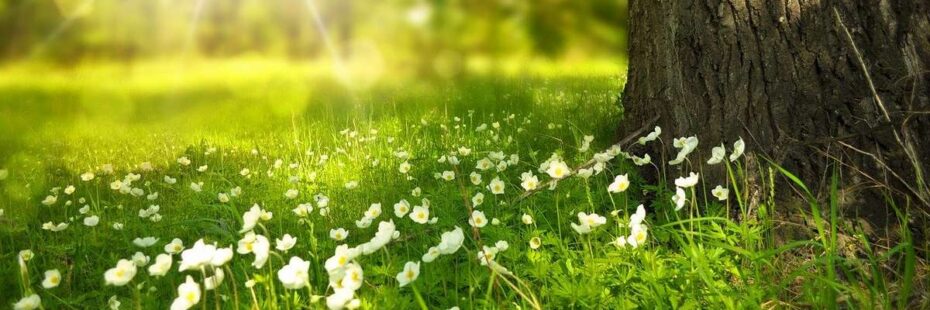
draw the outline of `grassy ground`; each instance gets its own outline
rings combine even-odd
[[[159,64],[101,65],[64,71],[27,66],[6,67],[0,77],[0,168],[9,171],[0,186],[0,303],[6,307],[35,292],[47,310],[101,308],[116,299],[125,308],[167,308],[178,295],[177,288],[189,275],[202,282],[202,272],[177,272],[181,255],[173,255],[172,271],[158,278],[146,271],[170,240],[178,237],[188,249],[199,239],[236,250],[242,238],[243,213],[256,203],[274,215],[254,230],[271,241],[271,258],[261,269],[252,267],[253,254],[235,254],[218,289],[206,292],[194,307],[243,308],[324,308],[333,290],[325,265],[341,243],[356,246],[372,239],[382,221],[393,221],[400,234],[381,250],[354,258],[364,271],[364,284],[353,293],[362,308],[598,308],[745,308],[803,306],[904,307],[927,306],[925,281],[902,215],[901,239],[890,247],[872,246],[867,237],[843,239],[837,230],[850,231],[835,214],[836,204],[814,202],[805,207],[810,233],[787,239],[776,236],[775,201],[765,201],[749,210],[742,159],[713,166],[701,164],[711,155],[694,153],[684,165],[666,165],[669,154],[652,154],[655,165],[645,165],[669,177],[652,184],[638,177],[634,164],[621,156],[609,161],[602,172],[587,178],[572,176],[525,198],[520,175],[530,170],[542,183],[551,179],[539,166],[554,154],[575,168],[618,141],[614,129],[623,114],[616,100],[623,79],[605,74],[479,75],[446,83],[386,78],[363,89],[329,78],[311,68],[294,64],[241,61],[184,66]],[[419,278],[402,288],[395,278],[408,261],[416,262],[456,225],[465,231],[465,243],[457,252],[420,265]],[[685,191],[689,201],[677,212],[673,203],[674,179],[691,171],[731,176],[719,184],[731,191],[726,202],[712,197],[710,183]],[[150,258],[127,286],[105,285],[104,272],[138,252]],[[308,288],[284,289],[277,273],[294,255],[309,261]],[[615,245],[616,238],[631,235],[629,219],[640,203],[645,203],[647,236],[640,247]],[[426,197],[434,223],[421,224],[394,214],[394,205],[403,199],[420,206]],[[572,226],[581,211],[605,216],[607,223],[580,235]],[[505,240],[492,264],[508,269],[494,271],[480,264],[479,250]],[[503,169],[478,170],[477,163],[499,151],[511,162]],[[123,180],[129,172],[140,175],[129,187],[143,191],[134,195],[111,189],[111,182]],[[383,211],[368,228],[356,225],[372,203],[381,203]],[[629,174],[631,186],[620,194],[607,192],[608,185],[620,174]],[[497,222],[478,229],[468,225],[471,207]],[[44,271],[59,269],[62,281],[56,288],[42,288]],[[275,249],[275,240],[287,234],[298,240],[286,253]],[[304,219],[291,211],[301,203],[312,203],[314,211]],[[27,248],[35,253],[22,274],[17,257]],[[496,177],[505,182],[504,194],[493,195],[487,186]],[[158,222],[138,215],[152,205],[160,206]],[[790,180],[790,173],[767,168],[759,170],[770,177]],[[340,242],[329,237],[333,228],[345,228],[350,236]],[[157,237],[155,245],[142,248],[132,242],[139,237]],[[47,223],[70,223],[62,232],[41,229]],[[224,202],[218,196],[239,187],[242,193]],[[321,214],[318,193],[329,197],[326,215]],[[472,206],[471,198],[480,191],[486,198],[480,206]],[[475,186],[468,177],[473,171],[481,174],[482,182]],[[581,150],[585,135],[595,137],[588,150]],[[98,226],[85,226],[86,217],[99,216]],[[436,176],[449,170],[456,175],[450,182]],[[762,189],[775,191],[773,181],[762,181]],[[412,165],[408,173],[398,171],[404,161]],[[86,171],[95,173],[93,181],[80,179]],[[524,213],[534,219],[532,224],[522,223]],[[453,154],[461,161],[457,166],[448,161]],[[57,198],[54,203],[42,204],[48,195]],[[190,184],[201,182],[203,188],[196,192]],[[530,248],[531,240],[539,240],[539,249]],[[671,137],[663,136],[671,153]]]

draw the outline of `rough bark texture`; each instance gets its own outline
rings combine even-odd
[[[697,134],[703,151],[723,142],[729,145],[740,136],[746,141],[747,150],[767,155],[814,184],[819,184],[830,162],[820,151],[832,154],[883,182],[895,183],[894,177],[885,173],[871,157],[852,150],[849,146],[875,154],[910,182],[915,180],[914,171],[894,135],[906,123],[902,139],[915,144],[915,154],[926,172],[930,161],[930,81],[930,3],[926,0],[631,0],[629,78],[623,97],[626,114],[622,129],[637,128],[657,114],[666,138]],[[887,121],[873,96],[855,53],[836,15],[850,32],[891,120]],[[853,182],[867,182],[867,178],[856,172],[849,172]],[[909,189],[896,184],[905,193]]]

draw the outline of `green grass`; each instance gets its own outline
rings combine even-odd
[[[188,247],[200,239],[236,248],[243,213],[256,202],[274,215],[256,231],[273,241],[286,233],[299,239],[293,250],[273,255],[263,270],[251,267],[253,255],[235,255],[224,283],[194,307],[325,308],[325,299],[311,304],[312,295],[331,295],[324,264],[339,244],[359,245],[373,237],[379,221],[393,219],[401,236],[380,251],[358,258],[366,282],[356,293],[362,308],[531,308],[537,303],[544,308],[641,308],[926,307],[926,282],[914,274],[926,264],[915,256],[904,206],[899,208],[900,238],[891,248],[875,246],[866,233],[838,241],[857,229],[838,218],[836,186],[828,193],[812,193],[788,171],[765,163],[755,172],[741,161],[700,168],[707,154],[691,154],[691,162],[678,167],[661,164],[668,154],[651,154],[658,170],[669,179],[648,183],[630,161],[617,157],[602,172],[586,180],[574,176],[522,200],[519,174],[530,170],[544,182],[550,178],[536,169],[555,152],[573,168],[618,141],[617,125],[623,115],[617,100],[623,78],[604,74],[480,75],[449,81],[425,81],[396,77],[361,88],[331,80],[313,65],[240,61],[178,66],[161,63],[87,66],[65,71],[34,66],[10,66],[0,70],[0,166],[10,173],[0,186],[0,305],[9,306],[30,291],[39,294],[46,309],[103,308],[113,295],[126,307],[167,308],[187,274],[200,281],[200,272],[177,272],[178,255],[168,276],[154,278],[142,267],[128,287],[104,286],[104,272],[138,251],[154,259],[170,239],[181,238]],[[466,230],[463,248],[421,266],[421,275],[410,286],[400,287],[394,277],[408,261],[416,261],[456,225]],[[774,195],[792,194],[791,186],[804,190],[808,204],[798,237],[784,237],[776,214],[797,206],[777,204]],[[722,180],[701,179],[708,191],[688,192],[688,206],[675,213],[672,203],[673,180],[693,170],[710,175],[730,175]],[[310,290],[284,290],[276,272],[293,255],[310,261]],[[611,244],[617,236],[628,236],[627,218],[640,203],[646,204],[648,237],[644,246],[619,248]],[[496,151],[519,155],[519,161],[505,170],[482,172],[482,187],[467,181],[477,161]],[[393,205],[403,198],[416,205],[428,197],[436,223],[423,225],[394,216]],[[511,245],[494,260],[512,272],[512,277],[493,272],[478,263],[479,242],[489,246],[500,239]],[[501,223],[480,228],[480,242],[468,224],[468,201],[479,190],[487,197],[478,209]],[[142,174],[132,185],[160,195],[155,201],[111,191],[109,184],[131,172]],[[330,198],[329,215],[314,214],[302,222],[291,210],[321,192]],[[607,216],[607,223],[582,236],[570,228],[580,211]],[[382,203],[384,213],[367,229],[354,225],[371,203]],[[750,207],[747,174],[764,175],[754,187],[773,193]],[[626,192],[611,195],[606,189],[616,174],[630,173],[632,184]],[[44,270],[60,269],[64,279],[58,288],[41,288]],[[456,166],[436,160],[463,146],[474,150]],[[17,254],[31,248],[36,257],[27,263],[28,281],[21,280]],[[85,205],[102,220],[95,228],[85,227],[78,209]],[[137,217],[138,211],[153,204],[161,206],[159,223]],[[492,195],[484,186],[496,176],[507,182],[505,195]],[[719,183],[731,190],[728,202],[719,202],[708,192]],[[409,178],[399,172],[399,149],[411,153]],[[343,243],[329,239],[330,228],[344,227],[351,233]],[[132,239],[149,236],[160,238],[155,246],[143,249],[132,244]],[[224,204],[216,196],[238,186],[243,194]],[[41,230],[42,223],[71,222],[63,232]],[[434,173],[456,171],[456,181],[436,180]],[[584,135],[595,136],[589,151],[579,151]],[[93,181],[83,182],[79,176],[90,170],[98,175]],[[51,207],[40,203],[51,193],[59,198]],[[190,182],[204,182],[201,193],[189,189]],[[531,226],[520,222],[524,212],[536,220]],[[530,250],[528,241],[538,236],[541,248]],[[243,284],[248,279],[255,279],[254,296]],[[289,188],[300,191],[296,200],[283,195]],[[103,164],[113,164],[114,174],[102,173]],[[177,163],[182,155],[193,161],[188,167]],[[165,174],[178,179],[174,186],[163,181]],[[359,187],[350,191],[343,184],[357,180]],[[77,188],[70,196],[61,191],[70,184]],[[153,171],[142,171],[142,162],[151,162]],[[251,170],[249,178],[239,174],[243,167]],[[116,222],[124,224],[122,231],[110,227]],[[410,194],[419,186],[422,197]],[[843,246],[857,249],[848,255]]]

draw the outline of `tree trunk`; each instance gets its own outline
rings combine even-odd
[[[699,137],[705,162],[710,147],[726,143],[728,147],[740,136],[746,141],[747,149],[773,159],[814,185],[821,184],[833,156],[856,168],[848,171],[853,183],[866,182],[891,184],[901,193],[928,201],[926,189],[917,187],[919,169],[926,175],[930,161],[930,83],[930,3],[926,0],[630,0],[631,21],[628,82],[624,91],[625,119],[621,129],[628,131],[640,127],[658,114],[664,138],[695,135]],[[877,158],[894,170],[898,178],[882,167]]]

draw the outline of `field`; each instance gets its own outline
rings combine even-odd
[[[657,308],[926,307],[927,274],[911,240],[905,211],[895,220],[894,236],[872,245],[860,225],[839,219],[836,189],[827,194],[834,203],[757,201],[749,208],[748,169],[763,173],[760,190],[813,195],[790,172],[766,163],[749,168],[735,141],[699,141],[715,145],[726,142],[722,161],[708,165],[713,154],[680,152],[698,140],[662,138],[642,142],[664,146],[645,164],[639,137],[614,147],[624,135],[615,131],[623,113],[618,96],[624,84],[620,74],[551,70],[505,74],[479,74],[443,81],[385,77],[369,84],[331,78],[311,64],[246,60],[182,63],[103,64],[63,70],[29,64],[0,68],[0,261],[0,307],[23,306],[34,293],[45,309],[164,308],[280,309],[327,308],[397,309],[577,308],[592,309]],[[656,169],[663,178],[650,181],[639,176],[638,169]],[[799,220],[776,216],[790,209]],[[713,185],[704,175],[723,176]],[[667,163],[683,153],[681,164]],[[776,187],[776,179],[794,188]]]

